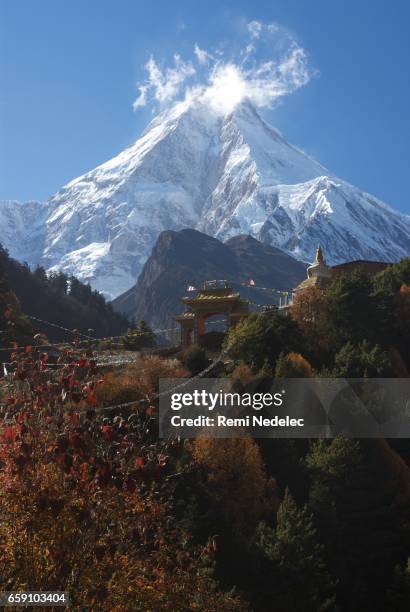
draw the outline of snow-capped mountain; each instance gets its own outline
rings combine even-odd
[[[378,200],[334,176],[321,165],[287,142],[263,120],[249,102],[242,102],[234,112],[224,116],[216,114],[196,98],[179,103],[153,120],[137,142],[109,161],[67,184],[46,203],[0,202],[0,242],[18,259],[75,274],[113,299],[133,285],[160,232],[169,229],[195,228],[223,240],[239,234],[247,234],[280,248],[302,260],[311,261],[318,242],[322,243],[329,263],[336,263],[350,259],[395,260],[410,254],[410,217],[400,214]]]

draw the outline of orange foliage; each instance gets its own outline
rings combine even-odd
[[[267,475],[264,468],[259,448],[253,438],[234,438],[226,439],[204,438],[199,437],[192,443],[192,450],[195,460],[206,469],[208,476],[208,481],[215,494],[218,505],[226,520],[240,534],[245,534],[252,529],[260,518],[278,507],[278,500],[275,481]]]
[[[404,325],[410,326],[410,285],[403,284],[400,289],[398,297],[398,306],[399,316],[401,323],[406,324]]]
[[[310,364],[301,354],[292,352],[284,356],[280,356],[277,363],[275,374],[275,378],[307,378],[315,376],[315,372]]]
[[[56,370],[48,367],[47,355],[34,350],[14,353],[10,377],[11,389],[4,390],[0,415],[0,590],[60,590],[69,592],[73,609],[89,609],[113,611],[156,610],[206,610],[244,611],[248,607],[236,597],[219,591],[209,572],[213,548],[194,546],[185,530],[174,520],[170,520],[173,485],[174,456],[180,444],[174,441],[158,441],[148,426],[151,419],[144,408],[137,408],[130,420],[101,418],[95,393],[99,378],[93,354],[75,348],[61,355],[62,367]],[[142,392],[152,391],[156,384],[155,376],[178,372],[174,363],[146,359],[146,370],[136,377],[144,386]]]
[[[100,403],[105,406],[114,405],[152,397],[158,392],[158,382],[159,378],[176,378],[185,377],[189,374],[181,365],[178,360],[170,359],[165,359],[154,355],[142,357],[138,363],[131,365],[120,371],[115,371],[109,372],[105,375],[103,384],[98,389],[97,396]]]
[[[310,287],[295,293],[293,304],[290,312],[293,319],[296,320],[302,329],[307,329],[314,328],[321,319],[325,313],[325,299],[323,291],[316,287]]]
[[[0,504],[2,519],[0,533],[3,544],[3,554],[0,563],[2,589],[24,590],[34,589],[49,590],[57,589],[70,592],[71,605],[104,610],[245,610],[246,606],[237,599],[220,592],[210,583],[202,566],[202,556],[210,553],[205,549],[196,549],[190,546],[187,535],[176,528],[170,527],[167,521],[167,506],[164,500],[155,500],[152,495],[142,495],[138,492],[127,492],[108,486],[101,490],[96,487],[73,487],[69,477],[63,476],[55,463],[45,464],[41,462],[27,472],[13,475],[7,470],[2,472]]]
[[[312,347],[314,346],[319,350],[328,350],[332,345],[332,334],[329,328],[326,298],[324,292],[320,289],[316,287],[310,287],[302,291],[296,293],[290,312],[291,316],[298,324],[301,329],[311,341]]]
[[[245,363],[240,363],[242,364],[237,365],[233,371],[231,377],[233,381],[238,381],[244,384],[248,383],[254,379],[254,375],[251,368]]]

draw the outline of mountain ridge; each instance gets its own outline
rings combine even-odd
[[[200,289],[204,281],[216,279],[229,281],[235,291],[239,291],[243,297],[259,304],[277,304],[279,300],[278,290],[290,290],[306,277],[305,265],[276,248],[258,241],[250,236],[242,235],[234,237],[223,243],[217,239],[190,228],[178,231],[168,230],[160,234],[145,265],[135,285],[112,302],[114,309],[138,320],[143,319],[156,328],[175,326],[172,318],[183,309],[180,298],[186,295],[188,285]],[[256,287],[246,286],[252,278]]]
[[[281,249],[303,261],[311,261],[318,242],[324,247],[329,263],[340,263],[348,259],[398,260],[410,253],[410,217],[397,212],[376,198],[340,179],[299,149],[287,143],[283,136],[263,119],[249,102],[243,102],[230,114],[218,115],[194,98],[178,103],[152,120],[138,140],[112,159],[68,183],[45,203],[30,203],[27,210],[24,205],[0,202],[0,240],[15,258],[77,276],[110,298],[120,295],[134,284],[159,234],[163,231],[193,228],[224,241],[238,234],[247,234]]]

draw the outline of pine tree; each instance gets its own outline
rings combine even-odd
[[[19,344],[31,344],[32,340],[33,332],[30,322],[26,319],[21,311],[20,304],[16,296],[9,286],[6,275],[0,268],[0,345],[9,347],[13,341]]]
[[[397,611],[406,611],[410,609],[410,558],[408,558],[406,565],[397,565],[395,568],[394,577],[392,583],[387,591],[387,609]]]
[[[273,570],[277,575],[277,584],[272,603],[272,609],[277,610],[301,612],[316,612],[333,609],[334,599],[334,586],[324,560],[324,547],[318,540],[317,531],[314,525],[313,516],[307,507],[299,508],[287,488],[285,495],[277,514],[277,525],[275,530],[264,523],[260,524],[257,535],[259,546],[267,557],[272,563]]]
[[[49,282],[52,288],[59,294],[67,294],[68,290],[68,277],[64,273],[60,271],[61,272],[51,274],[49,277]]]
[[[48,281],[48,279],[46,271],[43,266],[37,266],[33,273],[34,277],[43,285],[45,285]]]
[[[375,301],[372,295],[372,282],[370,276],[360,269],[354,272],[342,274],[334,280],[326,292],[326,307],[330,325],[333,331],[333,340],[336,346],[340,348],[344,344],[350,341],[355,344],[365,339],[370,341],[374,341],[377,328],[375,324],[376,317],[375,310]]]
[[[358,378],[367,377],[371,378],[380,377],[389,377],[391,373],[390,361],[387,353],[383,351],[379,345],[371,346],[367,341],[363,341],[356,345],[351,342],[346,343],[335,356],[335,365],[332,374],[335,377],[352,378]]]
[[[373,293],[376,305],[377,325],[378,341],[384,346],[389,347],[394,346],[398,351],[410,370],[410,344],[408,340],[410,332],[410,301],[409,297],[410,279],[410,257],[389,267],[374,277],[373,282]]]
[[[155,335],[153,331],[149,325],[144,320],[140,320],[137,329],[138,333],[142,336],[144,343],[145,347],[151,347],[155,345]]]
[[[338,585],[337,600],[343,610],[354,611],[387,610],[386,595],[388,586],[394,579],[394,572],[397,561],[405,558],[408,547],[406,540],[406,518],[410,501],[410,470],[403,460],[396,454],[384,440],[367,440],[359,441],[337,438],[333,440],[315,440],[306,461],[309,471],[311,484],[309,505],[317,519],[326,548],[328,564],[333,576],[339,580]]]
[[[128,329],[127,333],[122,337],[122,341],[123,345],[126,350],[132,350],[136,351],[145,348],[150,348],[155,346],[155,334],[145,321],[141,320],[138,325]]]

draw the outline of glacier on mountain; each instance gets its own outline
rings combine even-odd
[[[278,247],[304,261],[312,260],[317,243],[321,241],[329,263],[338,263],[348,259],[395,260],[410,254],[410,217],[397,212],[374,197],[338,178],[303,152],[287,143],[278,132],[264,121],[249,102],[243,102],[230,114],[219,116],[198,100],[192,98],[174,106],[155,118],[136,142],[111,160],[67,184],[45,203],[0,201],[0,241],[15,258],[78,276],[110,298],[118,296],[133,285],[160,232],[169,229],[195,228],[223,240],[244,233]]]

